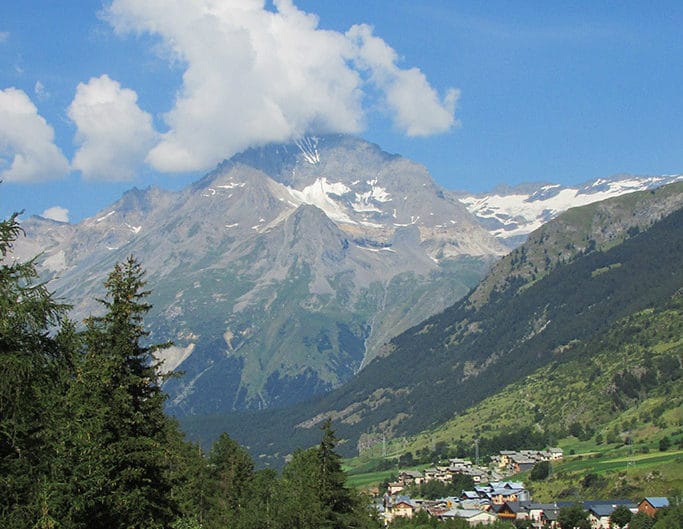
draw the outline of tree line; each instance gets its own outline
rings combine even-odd
[[[168,375],[160,375],[161,366],[154,353],[168,344],[149,345],[143,319],[150,309],[142,265],[133,257],[116,264],[104,283],[105,296],[99,300],[104,314],[87,318],[82,325],[68,319],[68,306],[59,302],[39,279],[35,261],[18,262],[11,257],[12,245],[22,233],[16,214],[0,222],[0,497],[0,528],[117,529],[187,529],[372,528],[380,526],[366,499],[347,486],[329,420],[323,424],[320,445],[295,452],[280,475],[271,469],[257,470],[249,453],[226,434],[220,436],[208,453],[185,439],[176,422],[164,413],[165,394],[160,386]]]

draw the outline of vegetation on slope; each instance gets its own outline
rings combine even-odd
[[[484,461],[500,449],[530,449],[559,444],[565,450],[565,463],[554,464],[550,479],[531,483],[535,499],[542,501],[565,499],[624,496],[636,499],[640,496],[677,496],[683,489],[683,385],[683,290],[679,290],[665,303],[625,317],[591,340],[568,347],[559,359],[486,399],[438,427],[413,437],[396,440],[388,445],[388,458],[379,458],[371,452],[352,461],[350,471],[355,483],[364,484],[373,482],[362,470],[383,467],[396,469],[408,462],[430,463],[448,457],[475,457],[474,439],[479,439],[480,454]]]
[[[554,361],[479,403],[438,428],[417,437],[409,448],[416,451],[439,441],[470,446],[475,437],[484,438],[528,427],[545,432],[550,441],[572,436],[586,442],[591,439],[598,444],[623,444],[627,436],[637,442],[646,438],[658,441],[658,437],[672,434],[680,426],[683,392],[681,360],[683,356],[683,291],[678,291],[664,304],[635,313],[618,321],[603,332],[587,341],[568,346]],[[585,449],[580,444],[573,449]]]
[[[554,269],[593,251],[604,251],[645,230],[664,217],[683,206],[683,183],[677,183],[649,191],[638,192],[568,210],[529,235],[525,244],[514,250],[495,265],[487,276],[468,297],[468,301],[476,306],[481,306],[488,301],[493,293],[512,289],[521,288],[548,275]]]

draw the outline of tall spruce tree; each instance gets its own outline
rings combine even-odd
[[[341,458],[335,450],[337,440],[331,426],[331,421],[328,417],[322,426],[323,436],[316,452],[318,463],[318,487],[320,499],[326,513],[325,526],[336,528],[348,527],[350,519],[355,516],[355,498],[351,490],[346,487],[346,476],[342,469]]]
[[[34,261],[18,262],[11,257],[12,245],[22,232],[17,220],[18,213],[0,222],[0,373],[0,500],[0,526],[4,529],[32,527],[41,519],[48,521],[52,519],[51,509],[54,493],[51,466],[56,454],[51,432],[56,431],[55,403],[59,401],[59,373],[63,359],[59,345],[52,332],[60,324],[67,307],[57,303],[38,278]]]
[[[209,453],[208,462],[208,477],[211,485],[208,498],[209,512],[205,518],[207,527],[219,529],[225,527],[234,526],[235,522],[240,516],[249,484],[254,475],[254,465],[250,454],[240,445],[223,432],[214,443]]]
[[[346,476],[341,465],[341,458],[335,449],[337,441],[329,419],[322,424],[323,435],[319,445],[308,450],[295,452],[290,463],[283,469],[282,486],[282,507],[279,518],[282,527],[304,529],[319,529],[376,528],[380,526],[377,518],[372,516],[369,502],[355,491],[346,486]]]
[[[281,486],[278,496],[279,506],[278,519],[278,527],[296,529],[310,529],[324,527],[327,512],[320,498],[318,482],[319,463],[315,447],[305,450],[296,450],[293,454],[291,459],[282,471]]]
[[[178,513],[171,491],[169,437],[172,426],[162,410],[165,396],[160,387],[159,366],[152,353],[158,346],[143,345],[148,333],[144,330],[143,319],[151,307],[145,300],[149,293],[145,289],[144,273],[140,264],[131,256],[124,263],[117,263],[105,282],[106,298],[100,301],[106,309],[105,316],[89,318],[85,333],[86,355],[73,387],[74,418],[81,429],[73,445],[74,467],[72,483],[74,500],[71,514],[76,527],[101,528],[167,528]]]

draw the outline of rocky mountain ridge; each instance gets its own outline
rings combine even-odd
[[[683,181],[683,175],[644,176],[623,174],[605,178],[600,178],[575,186],[565,186],[550,183],[522,184],[518,186],[499,186],[489,193],[471,194],[464,192],[457,192],[453,195],[475,216],[489,232],[510,248],[514,248],[523,242],[530,233],[568,209],[597,202],[632,192],[653,189],[667,184]]]
[[[23,225],[28,237],[16,247],[18,257],[26,258],[42,252],[39,266],[58,296],[74,304],[73,316],[79,319],[98,309],[91,300],[99,296],[103,279],[115,262],[133,253],[146,269],[154,307],[149,322],[153,341],[172,340],[175,345],[164,353],[167,369],[180,368],[186,376],[167,382],[172,410],[180,414],[275,406],[294,402],[339,385],[374,357],[389,338],[453,303],[476,283],[493,260],[506,252],[505,247],[484,230],[459,202],[452,199],[432,181],[426,169],[401,157],[384,153],[376,146],[349,136],[331,136],[246,151],[221,165],[194,184],[179,192],[133,189],[108,208],[74,226],[36,218],[27,219]]]

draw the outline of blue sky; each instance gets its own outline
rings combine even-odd
[[[177,189],[200,177],[221,159],[252,144],[284,140],[306,132],[352,132],[424,164],[443,187],[486,192],[498,184],[543,181],[571,184],[618,173],[667,174],[683,172],[683,3],[678,1],[462,2],[451,0],[278,0],[117,0],[113,2],[27,0],[0,3],[0,216],[19,209],[78,222],[116,200],[126,189],[151,185]]]

